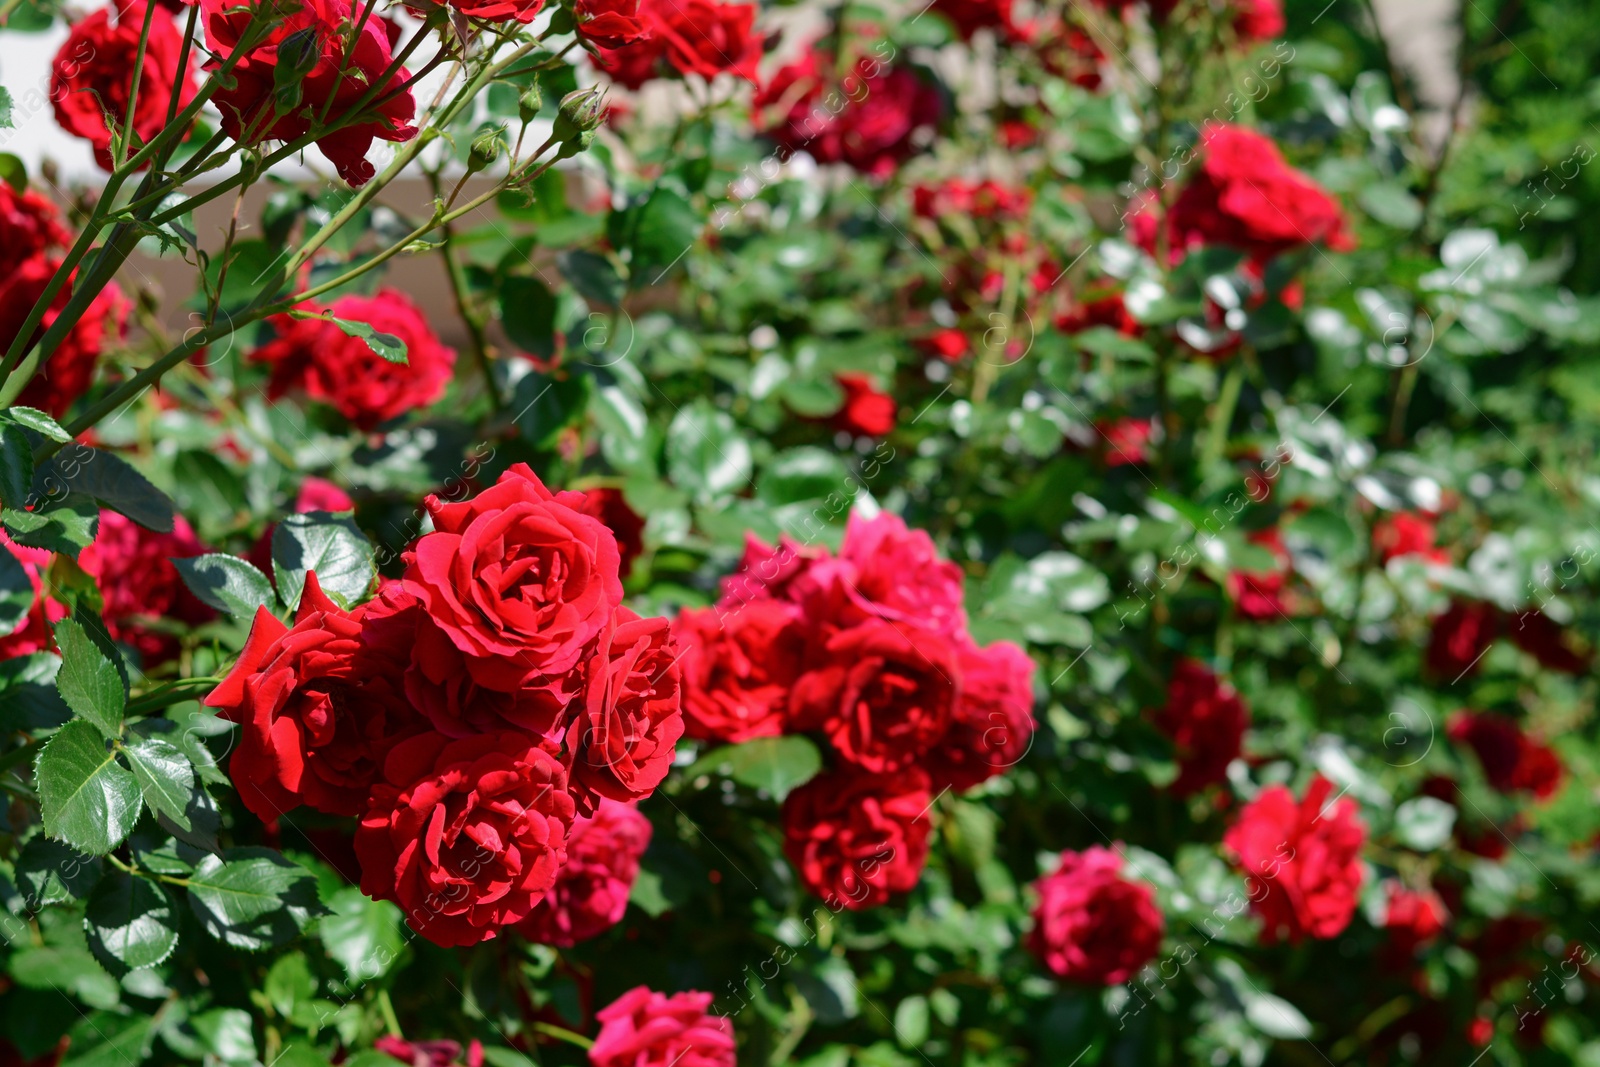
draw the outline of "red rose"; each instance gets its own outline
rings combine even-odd
[[[484,1060],[482,1043],[475,1039],[471,1042],[463,1065],[461,1059],[463,1049],[458,1042],[449,1040],[411,1041],[385,1034],[374,1040],[373,1048],[414,1067],[482,1067]]]
[[[938,635],[925,632],[912,633],[882,620],[872,620],[836,633],[818,653],[817,666],[795,682],[791,699],[791,725],[800,730],[822,730],[842,758],[871,773],[888,773],[912,767],[947,733],[960,688],[960,674],[955,649]]]
[[[1285,32],[1286,22],[1282,8],[1281,0],[1234,0],[1234,30],[1243,41],[1269,40],[1280,36]]]
[[[33,592],[33,601],[27,614],[19,625],[8,633],[0,636],[0,661],[49,650],[53,641],[53,624],[69,614],[67,606],[45,594],[42,576],[52,561],[54,555],[49,551],[17,545],[0,528],[0,548],[16,559],[28,576]]]
[[[736,571],[723,580],[718,608],[725,613],[736,611],[743,605],[758,600],[774,598],[796,600],[795,588],[807,579],[815,565],[831,557],[824,547],[804,545],[785,535],[780,535],[777,546],[769,545],[747,532],[745,553]]]
[[[313,574],[308,576],[293,628],[285,626],[263,606],[256,615],[247,644],[229,675],[203,702],[225,719],[243,727],[230,761],[230,774],[247,808],[267,823],[302,804],[326,813],[350,816],[361,814],[384,759],[397,742],[426,730],[428,723],[407,703],[401,685],[411,646],[392,628],[364,624],[365,611],[346,612],[324,596]]]
[[[675,754],[675,744],[685,731],[680,702],[680,673],[667,619],[641,618],[621,606],[591,652],[584,703],[566,752],[573,793],[583,814],[592,812],[603,797],[624,802],[645,797],[666,777]]]
[[[907,623],[954,638],[964,636],[967,622],[964,607],[963,573],[958,565],[941,557],[930,536],[924,530],[908,528],[903,519],[887,511],[869,519],[854,513],[849,517],[838,560],[850,568],[844,578],[845,591],[853,605],[867,616]]]
[[[544,0],[448,0],[448,6],[469,17],[505,22],[510,21],[527,24],[535,20],[543,8]]]
[[[221,113],[223,131],[243,144],[252,145],[268,140],[291,141],[305,135],[325,108],[329,121],[337,118],[370,90],[392,62],[392,45],[383,18],[368,18],[347,56],[342,42],[356,19],[347,0],[303,0],[299,9],[277,23],[266,39],[233,67],[233,87],[220,89],[212,98]],[[416,137],[414,97],[406,84],[411,74],[401,67],[380,88],[374,116],[323,136],[315,143],[345,181],[359,187],[376,173],[365,157],[375,138],[400,143]],[[252,3],[229,0],[200,0],[209,46],[218,54],[205,68],[215,70],[234,49],[256,10]],[[302,79],[284,79],[298,86],[298,106],[280,106],[278,66],[283,63],[306,70]]]
[[[640,15],[640,0],[576,0],[574,6],[575,30],[581,39],[599,48],[618,49],[647,37],[649,30]]]
[[[936,185],[918,185],[913,190],[913,213],[920,217],[931,219],[962,217],[1015,222],[1027,219],[1032,202],[1032,191],[1024,187],[1013,187],[991,180],[974,183],[951,177]]]
[[[1123,417],[1108,422],[1104,421],[1095,423],[1097,431],[1104,442],[1103,461],[1107,468],[1146,463],[1150,457],[1147,447],[1154,435],[1154,420]]]
[[[712,994],[690,991],[667,996],[642,985],[628,991],[595,1016],[602,1026],[588,1054],[590,1067],[736,1067],[736,1049],[732,1025],[728,1019],[709,1013]]]
[[[599,52],[599,66],[620,83],[634,90],[656,77],[698,75],[708,80],[726,71],[753,83],[763,49],[763,39],[753,30],[758,7],[744,3],[716,3],[711,0],[638,0],[636,19],[646,31],[618,50]]]
[[[108,171],[124,160],[113,160],[110,153],[112,137],[106,121],[107,110],[120,123],[127,120],[133,74],[147,8],[145,0],[119,0],[77,22],[53,61],[50,93],[58,122],[66,131],[90,141],[97,163]],[[167,125],[170,102],[176,88],[180,110],[191,101],[196,91],[193,64],[187,66],[181,83],[177,73],[183,50],[183,35],[170,11],[158,4],[151,18],[132,126],[136,137],[124,150],[126,159]]]
[[[886,903],[892,894],[910,891],[916,885],[927,856],[931,822],[927,813],[933,799],[925,772],[914,767],[892,775],[876,775],[845,767],[818,776],[790,793],[782,807],[786,854],[804,885],[831,907],[860,911]]]
[[[1558,755],[1548,746],[1528,736],[1513,719],[1494,713],[1461,711],[1453,715],[1446,729],[1451,738],[1472,748],[1482,765],[1486,779],[1493,788],[1503,793],[1529,791],[1538,799],[1547,799],[1557,791],[1563,780],[1563,767]]]
[[[1506,619],[1507,632],[1517,646],[1534,657],[1540,664],[1548,669],[1581,676],[1588,672],[1592,663],[1592,654],[1574,649],[1571,635],[1538,609],[1531,609]]]
[[[124,336],[130,306],[114,282],[100,292],[20,394],[16,403],[39,408],[59,417],[87,390],[103,347],[109,339]],[[25,320],[62,263],[50,254],[38,254],[24,261],[0,277],[0,351],[15,339]],[[42,336],[72,296],[72,285],[63,285],[39,324],[36,337]]]
[[[1391,954],[1394,958],[1408,963],[1413,959],[1417,948],[1434,940],[1443,931],[1448,915],[1448,910],[1434,889],[1415,890],[1407,888],[1397,881],[1390,881],[1387,886],[1386,910],[1383,926],[1389,935]]]
[[[72,242],[73,236],[60,221],[59,211],[54,204],[32,189],[17,193],[8,182],[0,182],[0,252],[10,264],[19,264],[48,249],[63,247]]]
[[[1486,602],[1458,601],[1452,603],[1448,610],[1434,621],[1425,660],[1428,671],[1441,681],[1453,682],[1476,672],[1483,656],[1498,634],[1502,624],[1502,617],[1498,608]]]
[[[1127,310],[1121,293],[1111,293],[1106,295],[1089,299],[1055,318],[1055,327],[1063,333],[1073,334],[1097,327],[1107,327],[1126,337],[1141,337],[1145,329]]]
[[[554,887],[519,926],[517,931],[532,941],[564,948],[597,936],[621,921],[639,870],[639,863],[652,837],[652,824],[631,805],[602,800],[592,818],[576,818],[567,842],[567,862],[558,872]]]
[[[1275,527],[1251,533],[1247,539],[1252,543],[1265,547],[1278,561],[1277,569],[1267,571],[1233,570],[1227,577],[1227,591],[1241,617],[1249,619],[1275,619],[1287,615],[1285,595],[1291,561],[1279,531]]]
[[[352,511],[354,507],[354,502],[345,490],[331,482],[315,476],[308,476],[302,482],[293,505],[295,513],[302,514],[317,511],[335,513]]]
[[[1297,803],[1285,785],[1269,785],[1244,807],[1222,842],[1233,853],[1247,876],[1253,909],[1263,920],[1262,943],[1273,944],[1285,937],[1293,944],[1308,936],[1321,939],[1333,938],[1347,927],[1355,909],[1365,872],[1359,856],[1366,832],[1353,801],[1345,797],[1330,804],[1333,784],[1319,775],[1314,777],[1303,799]]]
[[[610,529],[616,538],[620,555],[620,577],[627,578],[631,572],[633,562],[643,551],[644,520],[629,506],[621,490],[607,486],[583,491],[584,501],[578,510],[597,519]]]
[[[1435,547],[1436,528],[1433,519],[1426,515],[1408,512],[1400,512],[1380,519],[1373,526],[1372,545],[1381,563],[1386,564],[1393,559],[1420,556],[1428,563],[1449,563],[1450,557],[1448,550]]]
[[[345,295],[326,309],[334,318],[365,323],[401,340],[407,348],[406,363],[394,363],[377,354],[360,338],[348,336],[333,322],[318,318],[273,317],[277,338],[252,353],[250,359],[272,365],[269,396],[275,399],[295,389],[335,407],[346,418],[364,431],[439,400],[451,378],[457,353],[440,343],[421,312],[402,292],[383,288],[373,296]],[[306,304],[305,309],[320,314],[321,309]]]
[[[1195,660],[1182,659],[1175,667],[1167,688],[1167,702],[1163,708],[1148,712],[1157,727],[1173,741],[1181,772],[1170,788],[1179,795],[1188,795],[1213,784],[1225,782],[1227,765],[1240,755],[1242,736],[1249,723],[1249,712],[1240,696],[1208,668]]]
[[[948,328],[936,331],[922,340],[922,346],[931,354],[948,362],[956,362],[969,353],[972,346],[967,335],[959,329]]]
[[[685,731],[690,737],[733,743],[782,734],[791,690],[804,669],[807,636],[801,612],[795,605],[773,600],[751,602],[725,615],[717,609],[687,609],[680,613],[673,625],[673,639],[684,654],[680,664],[683,674]]]
[[[883,179],[894,172],[898,165],[922,149],[922,138],[942,120],[945,106],[938,90],[909,68],[899,66],[885,71],[877,60],[861,60],[840,86],[833,84],[834,56],[814,46],[803,57],[777,71],[769,83],[760,89],[753,102],[759,128],[772,136],[787,153],[805,151],[820,163],[844,163],[867,175]],[[828,105],[843,94],[843,105]]]
[[[622,596],[616,538],[603,524],[579,511],[586,503],[581,493],[551,493],[526,464],[513,465],[495,484],[467,502],[449,503],[431,496],[424,501],[436,527],[405,552],[404,588],[424,605],[428,618],[465,657],[468,670],[480,685],[510,693],[532,682],[569,693],[582,684],[580,668],[595,658],[590,646],[608,626]]]
[[[174,528],[169,534],[150,531],[114,511],[101,511],[95,542],[82,550],[78,562],[96,580],[103,599],[103,618],[112,637],[137,649],[147,668],[176,657],[180,646],[174,636],[143,624],[142,619],[165,617],[194,625],[214,618],[214,612],[190,593],[170,559],[200,555],[206,551],[182,516],[174,516]]]
[[[884,436],[895,428],[897,413],[897,405],[892,397],[879,391],[867,375],[850,373],[836,375],[836,380],[844,393],[844,403],[832,417],[832,425],[838,430],[860,436]]]
[[[960,694],[954,706],[950,727],[942,740],[929,753],[924,763],[935,789],[967,790],[1015,765],[1028,751],[1036,725],[1033,715],[1033,659],[1018,645],[1002,641],[981,649],[969,645],[959,652]]]
[[[1167,214],[1168,239],[1175,261],[1188,249],[1205,245],[1220,245],[1237,249],[1263,261],[1288,250],[1320,243],[1336,250],[1348,250],[1355,245],[1344,229],[1344,219],[1338,202],[1307,176],[1288,165],[1271,139],[1246,128],[1212,123],[1203,128],[1196,151],[1204,160]],[[1154,252],[1155,226],[1134,227],[1147,251]]]
[[[1121,877],[1122,859],[1115,851],[1096,845],[1080,852],[1063,851],[1056,871],[1033,883],[1040,900],[1033,913],[1034,925],[1027,945],[1048,970],[1061,979],[1089,985],[1116,985],[1133,976],[1158,953],[1165,923],[1148,885]]]
[[[932,10],[942,15],[950,22],[956,33],[963,41],[970,41],[978,30],[994,29],[1002,41],[1018,38],[1022,31],[1013,21],[1013,0],[933,0]]]
[[[361,890],[372,898],[397,902],[414,931],[443,947],[466,946],[495,937],[501,927],[522,921],[554,884],[574,815],[574,805],[560,761],[518,732],[485,733],[453,742],[433,732],[416,735],[391,748],[354,841],[362,869]]]

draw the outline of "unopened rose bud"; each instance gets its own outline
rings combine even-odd
[[[565,158],[587,148],[593,139],[595,129],[601,124],[604,113],[604,98],[598,86],[572,92],[562,98],[557,116],[553,124],[552,135],[561,146],[557,158]]]
[[[480,171],[494,164],[505,152],[507,147],[504,127],[492,127],[479,133],[471,143],[467,164],[469,172]]]
[[[542,107],[542,93],[536,81],[522,92],[518,99],[519,118],[525,124],[530,123]]]

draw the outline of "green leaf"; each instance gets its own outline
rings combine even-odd
[[[33,583],[27,571],[11,552],[0,549],[0,636],[10,635],[23,626],[33,605],[35,598]]]
[[[170,499],[127,462],[115,454],[79,444],[69,444],[37,468],[33,480],[33,492],[38,497],[52,500],[81,495],[90,498],[101,506],[118,512],[142,526],[155,532],[172,532],[174,508]]]
[[[407,363],[408,350],[404,341],[397,336],[379,331],[371,324],[363,321],[338,318],[330,313],[320,313],[304,311],[290,311],[290,317],[300,319],[314,319],[331,323],[348,336],[362,340],[370,350],[389,362],[400,364]]]
[[[136,1067],[149,1053],[155,1018],[149,1015],[115,1015],[102,1011],[86,1018],[73,1028],[67,1054],[59,1067]]]
[[[109,1008],[117,1004],[119,999],[117,983],[99,964],[88,950],[80,946],[46,945],[25,947],[10,958],[9,965],[10,975],[17,985],[30,989],[57,990],[93,1006]]]
[[[1362,186],[1355,196],[1358,202],[1371,217],[1389,227],[1405,231],[1413,229],[1422,221],[1424,210],[1423,204],[1402,185],[1396,182],[1378,182]]]
[[[71,719],[72,712],[62,700],[54,683],[62,661],[52,653],[41,652],[0,661],[0,732],[57,728]]]
[[[143,878],[138,878],[121,871],[113,871],[99,882],[87,903],[84,925],[90,950],[113,973],[150,968],[162,962],[174,951],[178,941],[177,921],[171,898],[164,889]]]
[[[821,770],[821,756],[815,745],[804,736],[790,735],[779,737],[766,737],[716,749],[697,760],[685,774],[691,780],[701,774],[721,774],[751,788],[762,790],[781,801],[794,789],[813,778]]]
[[[80,497],[69,497],[37,511],[30,512],[7,508],[0,512],[0,519],[15,542],[21,545],[62,553],[75,558],[81,549],[93,543],[97,533],[100,508],[93,500]]]
[[[14,129],[13,101],[9,91],[0,86],[0,129]]]
[[[363,983],[382,976],[394,966],[405,943],[402,927],[402,913],[392,902],[371,900],[355,887],[346,887],[336,891],[327,903],[331,913],[320,920],[318,932],[330,957],[339,963],[352,983]]]
[[[208,933],[236,948],[255,951],[285,943],[298,935],[312,916],[320,912],[314,875],[271,850],[260,848],[229,848],[222,856],[206,856],[188,881],[190,906]]]
[[[326,511],[287,516],[276,526],[272,539],[272,554],[278,589],[284,603],[291,608],[298,607],[307,572],[315,572],[322,590],[352,604],[363,599],[376,577],[374,553],[370,542],[351,518],[334,516]]]
[[[188,587],[199,599],[219,611],[245,619],[252,618],[260,606],[274,604],[275,596],[270,580],[249,562],[225,553],[214,553],[188,558],[175,558],[171,560]]]
[[[554,376],[531,371],[518,380],[514,392],[513,404],[517,410],[514,419],[520,434],[535,448],[551,448],[562,430],[579,418],[586,409],[591,380],[587,375],[577,374]]]
[[[191,823],[186,811],[195,787],[194,771],[184,753],[172,743],[157,737],[136,739],[126,744],[123,750],[146,803],[154,815],[163,815],[184,829],[191,829]]]
[[[315,996],[317,987],[304,953],[292,952],[278,959],[268,971],[262,990],[275,1011],[285,1018],[294,1016],[297,1005],[307,1002]]]
[[[586,302],[593,306],[618,307],[624,290],[624,284],[610,260],[596,253],[582,250],[561,253],[557,258],[557,266],[563,276]]]
[[[33,446],[28,436],[21,427],[11,422],[0,422],[0,504],[12,508],[24,508],[29,502],[34,473]]]
[[[56,680],[61,697],[77,715],[91,723],[109,738],[120,736],[127,695],[127,681],[112,656],[116,654],[114,648],[109,653],[86,628],[79,617],[68,617],[55,624],[54,631],[63,662]]]
[[[51,415],[34,408],[23,406],[13,406],[0,413],[4,420],[34,431],[49,439],[63,443],[71,442],[72,438]]]
[[[15,154],[0,152],[0,180],[4,180],[16,193],[22,193],[26,191],[28,186],[28,179],[25,162]],[[4,88],[0,88],[0,93],[4,92]]]
[[[702,401],[681,408],[668,426],[666,441],[667,468],[673,484],[688,492],[701,502],[708,502],[737,492],[748,484],[752,474],[753,456],[749,442],[740,435],[732,417]]]
[[[36,766],[36,778],[45,832],[83,852],[103,856],[115,847],[133,830],[140,813],[140,788],[132,774],[118,764],[98,728],[83,720],[75,720],[63,726],[41,751]]]
[[[498,297],[502,323],[508,337],[518,348],[541,359],[549,359],[555,355],[555,323],[557,307],[556,299],[547,286],[537,278],[509,275],[500,280]]]
[[[256,1061],[257,1052],[250,1013],[236,1008],[216,1008],[194,1016],[188,1021],[208,1051],[225,1063],[252,1063]]]
[[[83,898],[93,889],[101,874],[101,860],[80,853],[60,842],[38,833],[22,848],[15,865],[16,882],[24,897],[27,910],[33,913],[45,906]]]
[[[632,251],[631,282],[636,287],[658,284],[698,240],[702,226],[702,220],[683,196],[667,188],[657,188],[639,208],[632,220],[632,231],[627,243]]]

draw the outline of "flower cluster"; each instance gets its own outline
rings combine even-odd
[[[852,515],[838,555],[785,540],[775,547],[751,539],[739,571],[727,579],[717,607],[681,612],[674,631],[684,650],[685,719],[690,736],[732,742],[801,732],[825,739],[835,767],[790,794],[784,805],[786,849],[808,888],[849,908],[868,908],[915,884],[926,852],[930,801],[940,791],[973,787],[1016,763],[1027,750],[1033,730],[1032,661],[1022,649],[1002,641],[980,649],[967,634],[960,569],[939,556],[929,536],[887,513],[868,519]]]
[[[754,83],[765,42],[753,29],[758,7],[747,3],[719,3],[714,0],[639,0],[633,3],[587,1],[576,6],[579,33],[598,48],[598,65],[617,82],[635,90],[654,78],[698,76],[709,80],[724,71]]]
[[[675,659],[665,620],[641,618],[621,605],[618,549],[612,531],[585,513],[582,494],[553,492],[520,463],[475,498],[463,502],[425,501],[435,528],[406,551],[404,576],[352,611],[330,600],[310,576],[292,626],[259,611],[241,659],[207,702],[243,728],[229,768],[246,806],[268,821],[300,805],[361,820],[354,839],[364,893],[399,903],[413,929],[441,945],[472,945],[535,915],[532,929],[575,940],[616,919],[615,899],[572,902],[558,892],[547,912],[535,916],[573,854],[579,857],[578,879],[628,881],[645,833],[605,803],[634,801],[650,793],[666,776],[682,726]]]
[[[1180,772],[1170,788],[1179,795],[1186,795],[1225,781],[1228,765],[1240,755],[1242,736],[1249,723],[1249,710],[1237,692],[1202,663],[1185,658],[1175,666],[1168,687],[1166,705],[1148,713],[1158,728],[1171,739],[1177,754]]]
[[[1426,666],[1437,679],[1451,683],[1476,674],[1487,651],[1499,637],[1505,636],[1547,669],[1574,675],[1585,675],[1592,667],[1593,657],[1589,650],[1577,647],[1576,637],[1537,608],[1510,615],[1490,602],[1457,600],[1434,621],[1426,654]]]

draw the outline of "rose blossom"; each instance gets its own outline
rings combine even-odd
[[[583,40],[599,48],[618,49],[647,37],[650,31],[639,15],[640,0],[576,0],[573,8],[577,35]]]
[[[393,363],[373,351],[362,339],[346,335],[335,323],[322,318],[295,318],[284,314],[271,320],[279,336],[251,354],[251,360],[272,365],[269,396],[275,399],[293,390],[303,390],[310,398],[332,404],[347,420],[366,430],[439,400],[452,375],[457,353],[441,344],[419,309],[398,290],[380,289],[374,296],[348,295],[337,300],[325,310],[334,318],[365,323],[404,342],[407,350],[405,363]],[[306,304],[305,310],[320,314],[321,309]]]
[[[617,539],[602,523],[580,512],[586,501],[578,492],[551,493],[526,464],[514,464],[494,485],[466,502],[448,503],[431,496],[424,501],[436,527],[405,553],[404,588],[422,602],[430,621],[465,656],[468,669],[479,684],[510,693],[532,680],[569,694],[573,691],[575,668],[594,658],[589,647],[607,626],[622,597]]]
[[[1495,713],[1460,711],[1451,717],[1446,730],[1452,739],[1473,749],[1483,768],[1485,777],[1493,788],[1502,793],[1529,791],[1539,800],[1548,799],[1559,789],[1563,779],[1563,766],[1558,755],[1547,745],[1527,735],[1513,719]]]
[[[11,265],[19,264],[42,252],[70,244],[74,237],[60,221],[60,213],[54,204],[33,189],[18,193],[8,182],[0,182],[0,252]]]
[[[1032,913],[1034,924],[1027,946],[1049,971],[1063,980],[1091,985],[1114,985],[1125,981],[1157,955],[1165,924],[1148,885],[1121,877],[1122,859],[1116,852],[1098,845],[1080,852],[1062,851],[1057,870],[1033,883],[1040,900]]]
[[[518,927],[518,932],[531,941],[565,948],[603,933],[622,920],[639,868],[639,862],[651,840],[652,824],[631,805],[603,799],[592,818],[576,818],[567,842],[567,862],[558,871],[555,885]]]
[[[1425,666],[1440,681],[1453,682],[1476,672],[1483,656],[1498,634],[1502,624],[1502,615],[1498,608],[1489,603],[1457,600],[1452,603],[1446,612],[1434,620],[1429,643],[1425,656]]]
[[[496,937],[501,927],[522,921],[549,890],[566,858],[565,847],[575,809],[560,762],[522,734],[507,730],[451,741],[433,732],[416,735],[390,749],[354,841],[361,868],[361,890],[372,898],[395,901],[413,930],[442,947],[465,946]]]
[[[818,776],[791,792],[783,804],[784,850],[803,884],[831,907],[861,910],[886,903],[892,894],[914,889],[926,859],[931,822],[926,811],[932,803],[927,775],[919,768],[913,767],[891,775],[875,775],[844,767]]]
[[[462,1047],[458,1042],[449,1040],[409,1041],[386,1034],[374,1040],[373,1045],[375,1049],[413,1067],[482,1067],[484,1060],[482,1043],[474,1038],[466,1051],[466,1059],[462,1061]]]
[[[78,560],[83,570],[95,578],[103,599],[102,615],[110,636],[137,649],[146,668],[176,657],[179,647],[176,637],[142,625],[140,618],[165,616],[191,625],[212,619],[215,613],[190,592],[170,559],[201,555],[205,549],[181,515],[174,515],[174,528],[169,534],[151,531],[116,512],[104,509],[100,514],[96,540],[81,551]]]
[[[1449,913],[1439,895],[1431,888],[1416,890],[1405,887],[1400,882],[1391,880],[1387,884],[1386,909],[1382,927],[1389,933],[1391,954],[1398,959],[1409,962],[1414,956],[1417,948],[1434,940],[1444,929]]]
[[[673,638],[683,652],[684,718],[688,736],[731,743],[782,734],[791,690],[803,670],[807,636],[800,608],[782,601],[769,600],[750,603],[725,615],[717,609],[685,609],[673,623]]]
[[[1449,551],[1435,546],[1436,528],[1433,519],[1426,515],[1407,512],[1398,512],[1380,519],[1373,525],[1372,544],[1382,564],[1398,558],[1419,557],[1429,563],[1449,563]]]
[[[713,997],[708,993],[689,991],[667,996],[640,985],[625,993],[595,1016],[602,1026],[588,1054],[591,1067],[736,1067],[736,1049],[731,1021],[709,1012]]]
[[[619,607],[591,653],[580,717],[567,746],[567,758],[574,796],[583,815],[592,812],[603,797],[626,802],[647,796],[668,774],[684,724],[680,701],[680,673],[667,619],[641,618],[628,609]]]
[[[1333,938],[1347,927],[1356,906],[1365,871],[1358,855],[1367,835],[1354,802],[1344,797],[1329,804],[1334,785],[1317,774],[1298,803],[1285,785],[1268,785],[1243,809],[1222,840],[1247,876],[1253,909],[1263,920],[1262,943],[1273,944],[1284,938],[1295,944],[1307,936],[1320,939]]]
[[[577,510],[598,520],[611,530],[616,538],[620,555],[619,576],[625,579],[630,575],[633,562],[643,551],[644,520],[628,504],[621,490],[610,487],[600,487],[583,491],[584,502]]]
[[[1284,596],[1291,564],[1291,558],[1276,527],[1254,532],[1248,535],[1249,542],[1266,548],[1276,560],[1276,567],[1268,571],[1246,571],[1239,568],[1228,573],[1226,584],[1228,595],[1234,601],[1236,610],[1241,617],[1254,620],[1278,618],[1287,614]]]
[[[857,436],[884,436],[895,428],[898,407],[893,398],[877,389],[869,376],[855,373],[836,374],[836,380],[845,395],[840,409],[831,417],[831,423],[835,429]]]
[[[400,683],[411,650],[403,635],[383,626],[364,625],[363,612],[345,612],[324,595],[313,572],[308,577],[293,627],[286,627],[263,606],[257,613],[247,643],[230,673],[203,702],[222,717],[243,727],[230,761],[230,774],[246,806],[263,821],[272,821],[300,804],[326,813],[350,816],[361,814],[385,756],[396,743],[426,729],[428,723],[406,702]]]
[[[1168,685],[1166,705],[1160,709],[1147,712],[1161,731],[1171,739],[1178,757],[1180,773],[1170,788],[1179,795],[1187,795],[1226,780],[1226,767],[1240,755],[1242,736],[1249,723],[1249,712],[1239,694],[1204,665],[1192,659],[1183,659],[1176,664]]]
[[[165,127],[175,88],[180,109],[189,103],[197,92],[192,63],[179,82],[178,68],[183,49],[183,35],[170,11],[157,4],[151,16],[132,127],[135,135],[121,160],[111,158],[112,134],[105,119],[108,111],[119,124],[127,120],[133,72],[147,10],[146,0],[120,0],[77,21],[53,62],[50,93],[58,123],[67,131],[90,142],[97,163],[109,172]]]
[[[945,17],[953,27],[958,37],[969,42],[978,30],[993,29],[1002,41],[1018,37],[1021,31],[1014,21],[1013,0],[935,0],[931,9]]]
[[[1544,668],[1574,675],[1587,674],[1592,664],[1592,653],[1574,649],[1570,633],[1537,609],[1530,609],[1506,619],[1506,632],[1517,646],[1534,657]]]
[[[639,89],[645,82],[659,77],[697,75],[708,80],[725,71],[752,82],[763,50],[763,40],[754,30],[757,5],[745,3],[717,3],[712,0],[638,0],[636,19],[646,31],[616,51],[601,49],[597,64],[617,82],[631,89]]]
[[[39,408],[60,418],[88,388],[98,360],[107,342],[124,336],[130,305],[114,282],[98,294],[17,398],[17,404]],[[50,253],[39,253],[0,273],[0,351],[12,344],[24,322],[62,263]],[[61,287],[42,319],[34,338],[43,337],[73,294],[70,282]]]
[[[852,569],[844,588],[852,603],[866,615],[913,624],[952,637],[964,637],[966,626],[962,569],[955,563],[942,558],[927,531],[909,528],[899,516],[884,511],[869,520],[853,512],[848,520],[838,559]]]
[[[789,716],[793,729],[822,731],[842,758],[867,771],[877,773],[898,771],[918,764],[925,753],[944,738],[961,688],[955,648],[935,634],[910,632],[883,620],[872,620],[836,633],[819,652],[815,667],[794,683]]]
[[[1027,752],[1035,729],[1033,684],[1034,661],[1021,647],[1001,640],[981,649],[970,645],[959,651],[960,693],[953,710],[950,727],[941,741],[928,754],[924,763],[936,791],[947,787],[959,791],[969,789],[1015,765]]]

